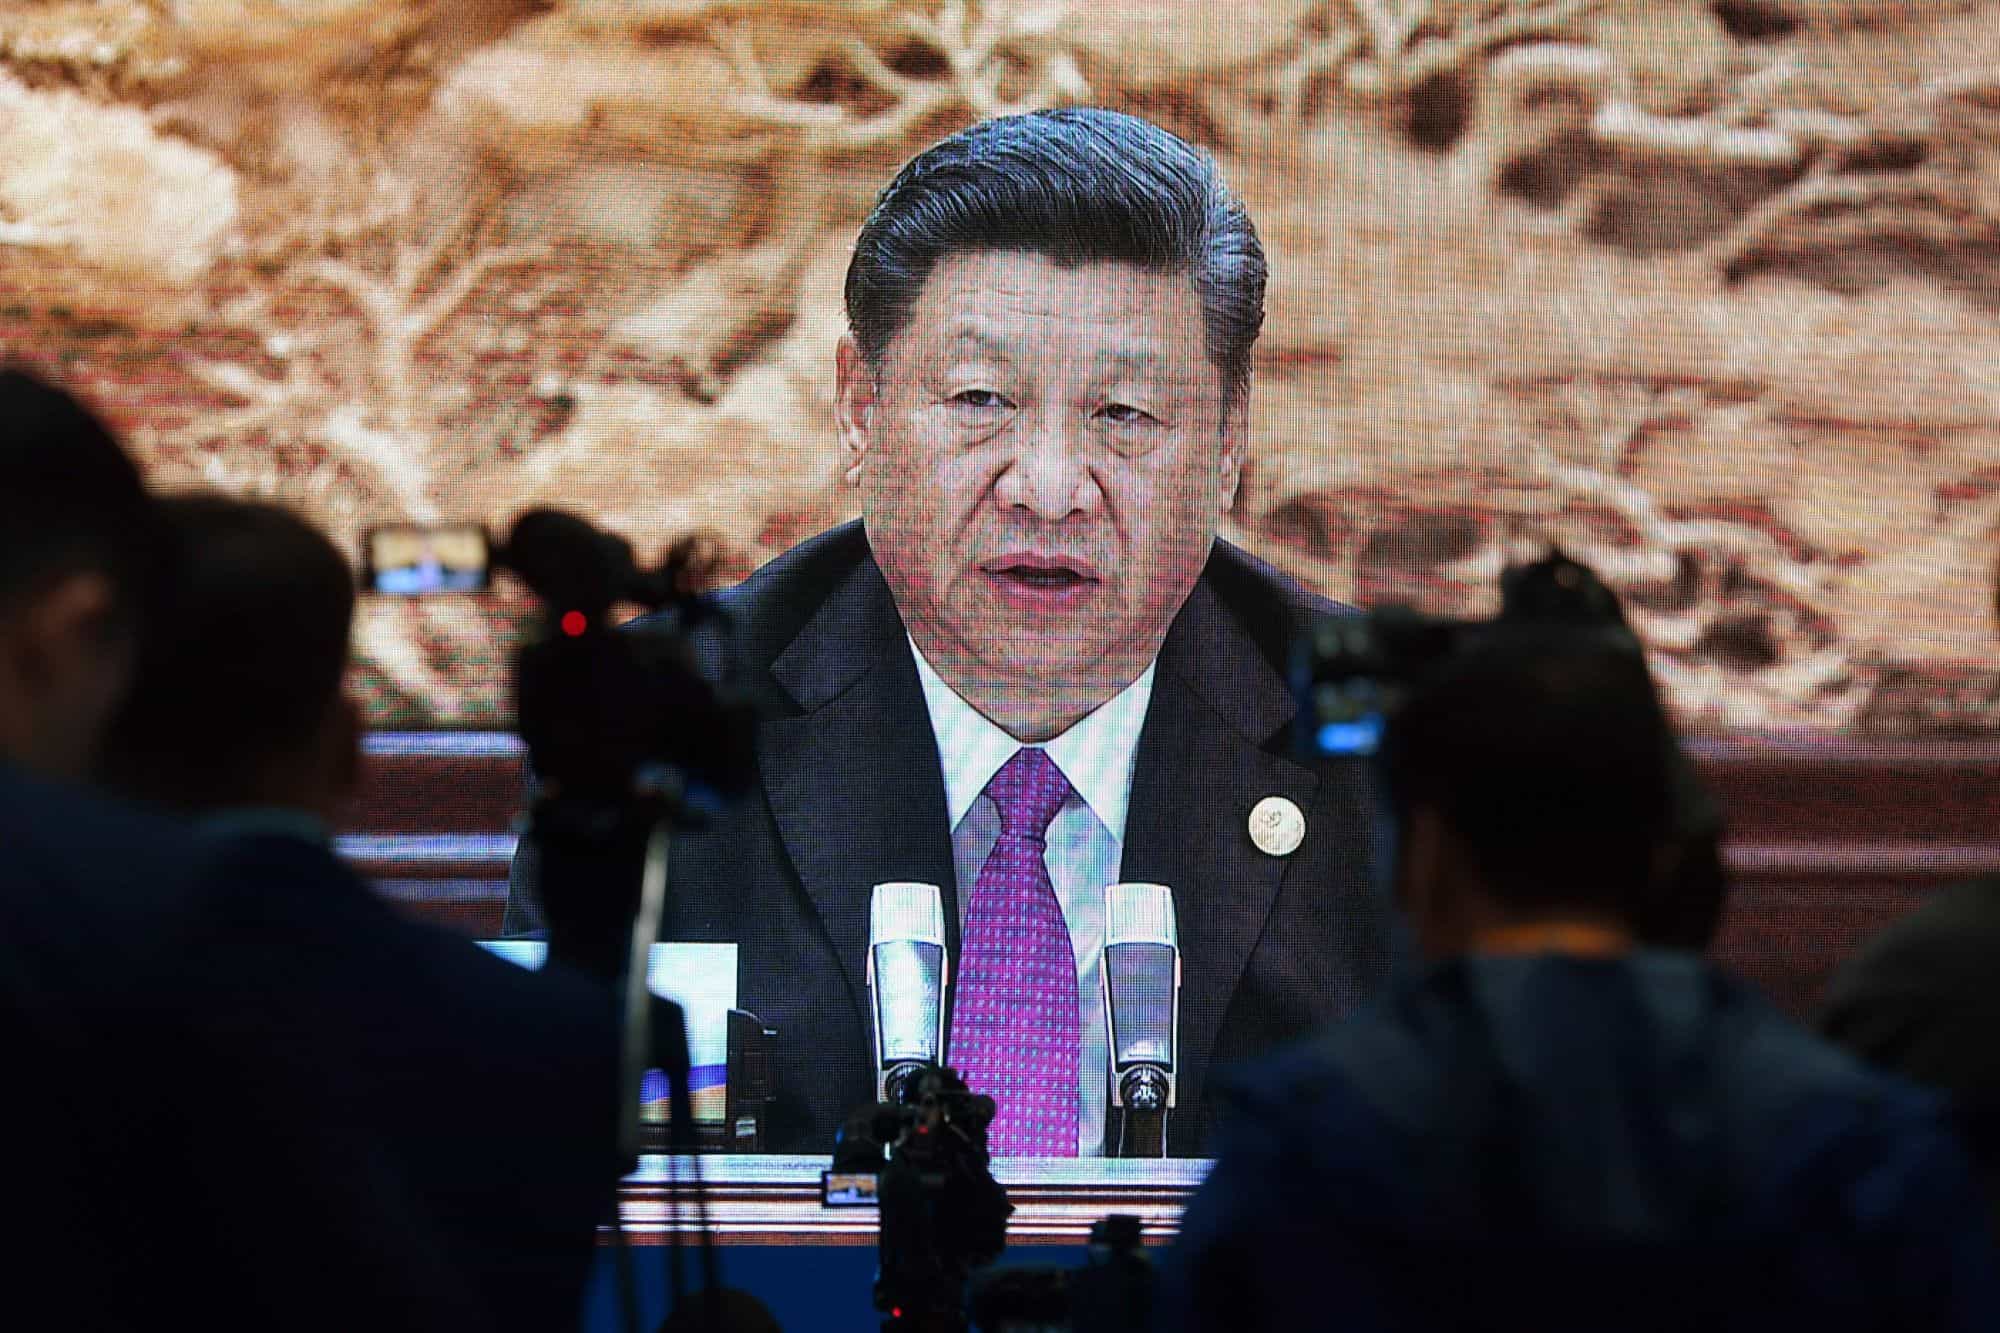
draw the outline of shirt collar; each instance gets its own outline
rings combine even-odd
[[[1156,661],[1128,686],[1059,736],[1040,744],[1076,792],[1116,841],[1123,842],[1137,743],[1154,684]],[[994,775],[1023,745],[956,693],[938,674],[911,639],[911,647],[941,756],[950,827],[956,830]]]

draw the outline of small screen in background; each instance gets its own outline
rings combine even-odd
[[[369,528],[364,535],[364,585],[371,592],[394,595],[419,595],[443,593],[471,593],[486,590],[490,581],[490,544],[485,528],[475,523],[454,523],[441,525],[393,524]]]
[[[879,1176],[871,1172],[841,1172],[829,1170],[822,1172],[822,1205],[829,1208],[844,1207],[879,1207]]]

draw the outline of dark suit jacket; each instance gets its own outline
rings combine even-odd
[[[199,844],[183,828],[78,790],[40,782],[0,764],[0,1042],[8,1089],[0,1099],[0,1141],[8,1145],[8,1185],[0,1194],[0,1272],[10,1325],[26,1328],[417,1329],[469,1326],[469,1294],[410,1211],[399,1181],[363,1142],[341,1143],[317,1098],[274,1095],[255,1114],[229,1090],[259,1083],[268,1065],[212,1040],[228,1019],[218,1001],[236,987],[236,960],[218,933],[220,898]]]
[[[320,846],[286,837],[202,840],[182,826],[77,790],[37,781],[0,763],[0,1137],[9,1159],[0,1208],[0,1273],[9,1327],[82,1329],[407,1330],[574,1327],[598,1222],[619,1172],[612,1153],[616,1030],[610,997],[592,985],[523,973],[465,942],[396,917]]]
[[[7,1292],[8,1321],[20,1327],[133,1328],[195,1309],[198,1291],[186,1274],[207,1256],[180,1228],[164,1225],[199,1178],[188,1151],[172,1056],[184,1043],[186,1008],[174,965],[193,939],[196,862],[190,842],[178,829],[61,786],[40,782],[0,762],[0,1043],[7,1087],[0,1099],[0,1141],[8,1144],[8,1181],[0,1196],[0,1284]],[[214,1311],[218,1327],[246,1326],[225,1307]]]
[[[707,830],[680,838],[673,850],[666,939],[735,941],[741,946],[739,1002],[779,1031],[771,1146],[778,1151],[827,1152],[845,1112],[874,1099],[864,973],[872,885],[908,879],[943,886],[948,944],[956,957],[961,886],[956,883],[939,755],[902,619],[857,521],[805,542],[720,598],[732,618],[748,683],[778,700],[758,733],[759,788]],[[1201,1145],[1210,1070],[1338,1017],[1376,989],[1388,967],[1387,911],[1373,884],[1375,830],[1360,768],[1353,764],[1308,765],[1293,756],[1286,665],[1293,635],[1315,614],[1332,608],[1241,551],[1219,541],[1200,581],[1168,632],[1138,748],[1120,878],[1168,884],[1175,892],[1185,977],[1181,1000],[1179,1110],[1171,1122],[1171,1150],[1194,1155]],[[1253,846],[1246,821],[1254,804],[1268,795],[1288,797],[1306,814],[1306,840],[1291,857],[1270,857]],[[515,926],[532,926],[518,869]]]
[[[215,836],[210,874],[218,887],[207,951],[213,958],[204,1045],[231,1056],[227,1066],[210,1074],[209,1096],[230,1119],[321,1163],[372,1180],[372,1217],[391,1212],[469,1311],[466,1327],[537,1331],[576,1327],[599,1224],[607,1221],[623,1165],[615,1152],[619,1027],[610,990],[557,967],[530,973],[443,929],[407,920],[382,901],[323,843],[278,832]],[[315,1257],[330,1283],[355,1282],[393,1241],[383,1237],[364,1249]],[[308,1133],[288,1139],[276,1130],[300,1122]]]

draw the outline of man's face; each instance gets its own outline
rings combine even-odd
[[[861,487],[868,537],[912,636],[945,680],[1017,736],[1064,727],[1135,679],[1153,658],[1209,555],[1217,522],[1234,497],[1243,440],[1243,411],[1226,412],[1221,373],[1205,353],[1199,297],[1190,278],[1111,263],[1064,268],[1037,254],[988,250],[949,257],[934,269],[874,377],[849,342],[840,351],[839,413],[851,480]]]

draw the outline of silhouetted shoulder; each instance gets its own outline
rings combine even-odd
[[[183,827],[167,818],[82,787],[40,780],[0,763],[0,835],[15,862],[43,863],[42,849],[50,849],[76,873],[113,866],[129,871],[132,856],[162,856],[173,862],[193,856],[195,842]]]
[[[1320,595],[1290,576],[1232,543],[1218,539],[1201,577],[1275,670],[1288,675],[1293,644],[1313,621],[1323,616],[1357,614],[1356,609]]]
[[[720,614],[707,617],[692,629],[692,637],[702,645],[701,656],[717,663],[725,656],[718,634],[727,636],[727,659],[734,662],[757,698],[782,699],[782,693],[769,691],[770,668],[822,606],[856,571],[873,563],[861,522],[857,519],[807,539],[755,571],[747,580],[713,594],[712,606]],[[669,610],[637,618],[626,627],[630,631],[671,633],[683,623],[683,611]]]
[[[856,570],[873,560],[861,520],[853,520],[805,540],[760,568],[743,582],[718,594],[716,601],[730,618],[744,665],[759,670],[766,669],[796,637],[824,603]]]
[[[146,984],[131,969],[149,963],[163,969],[175,936],[186,934],[200,919],[198,849],[186,831],[172,821],[79,788],[41,781],[0,764],[0,887],[0,960],[15,977],[39,975],[59,992],[65,985]]]
[[[1484,1144],[1497,1126],[1526,1139],[1527,1125],[1482,1121],[1528,1108],[1554,1121],[1541,1134],[1556,1145],[1587,1140],[1591,1115],[1622,1122],[1675,1115],[1691,1159],[1755,1161],[1804,1118],[1832,1105],[1868,1118],[1921,1119],[1936,1114],[1936,1099],[1902,1080],[1879,1073],[1782,1015],[1752,988],[1693,956],[1660,951],[1609,964],[1552,957],[1458,959],[1384,995],[1371,1009],[1240,1074],[1236,1099],[1266,1115],[1317,1104],[1338,1088],[1368,1104],[1394,1138],[1442,1158],[1449,1143]],[[1569,1095],[1543,1097],[1533,1091],[1567,1088]]]
[[[1824,1014],[1829,1022],[1838,1019],[1848,1005],[1889,991],[1904,999],[1917,994],[1941,999],[1962,987],[1968,993],[1988,993],[2000,1004],[2000,984],[1995,981],[1991,962],[2000,943],[2000,878],[1984,878],[1952,885],[1883,930],[1836,972],[1829,983]]]

